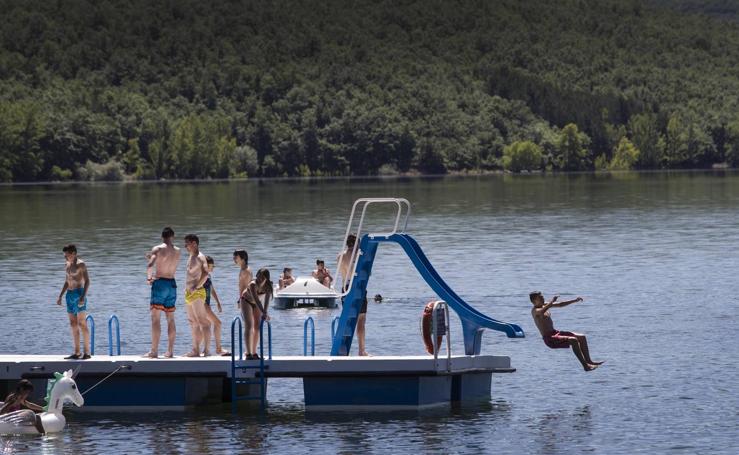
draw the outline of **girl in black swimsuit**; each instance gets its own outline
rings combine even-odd
[[[261,321],[270,319],[267,312],[270,298],[273,296],[273,286],[270,280],[269,270],[265,268],[260,268],[257,273],[255,279],[250,282],[242,300],[241,310],[245,327],[246,357],[247,360],[254,360],[260,358],[257,353],[257,347],[259,340],[259,330]]]

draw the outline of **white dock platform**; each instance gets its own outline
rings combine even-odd
[[[379,406],[414,407],[490,395],[490,378],[493,373],[513,372],[508,356],[445,356],[436,360],[430,356],[382,356],[360,357],[324,356],[276,356],[264,361],[264,378],[303,378],[306,407],[364,407]],[[121,410],[183,409],[187,407],[218,404],[230,402],[232,366],[230,357],[183,357],[151,359],[138,356],[95,356],[87,360],[65,360],[63,355],[0,355],[0,394],[9,392],[20,378],[34,381],[37,399],[44,395],[46,380],[56,372],[78,369],[77,380],[80,390],[84,391],[114,371],[119,371],[85,396],[85,410],[107,410],[113,408]],[[260,376],[260,368],[250,368],[245,370],[237,369],[237,375]],[[241,361],[236,364],[258,367],[260,361]]]

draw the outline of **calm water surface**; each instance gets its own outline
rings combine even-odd
[[[179,240],[188,232],[200,234],[202,250],[216,259],[214,283],[224,301],[224,321],[234,318],[237,271],[230,254],[238,246],[249,250],[252,267],[268,266],[275,276],[288,264],[300,275],[308,274],[319,256],[333,269],[353,199],[365,196],[403,196],[414,204],[409,230],[450,285],[478,309],[498,319],[521,324],[528,338],[512,340],[497,332],[485,332],[483,353],[510,355],[516,374],[494,376],[490,402],[411,413],[308,413],[303,406],[300,380],[271,380],[268,412],[263,416],[231,416],[225,408],[199,412],[147,414],[69,414],[67,431],[46,437],[0,437],[1,453],[304,453],[313,449],[322,453],[739,453],[739,421],[736,256],[739,246],[739,175],[735,174],[652,174],[544,176],[306,182],[257,182],[0,187],[0,296],[0,353],[68,353],[70,344],[65,309],[54,304],[64,279],[63,243],[75,242],[91,273],[90,308],[98,322],[97,351],[108,350],[104,324],[111,313],[120,315],[124,354],[141,354],[148,349],[148,287],[145,281],[145,252],[157,242],[162,226],[173,225]],[[369,304],[367,344],[372,354],[422,354],[418,323],[421,307],[433,295],[398,247],[381,246],[368,292],[385,296],[383,304]],[[546,349],[531,320],[528,292],[535,289],[568,297],[582,295],[586,302],[552,311],[558,328],[587,332],[593,357],[608,362],[594,373],[584,373],[570,351]],[[275,355],[302,354],[302,323],[309,314],[317,320],[317,352],[330,350],[330,321],[339,311],[294,310],[273,313]],[[187,352],[190,339],[184,312],[177,310],[177,353]],[[454,322],[452,337],[455,352],[462,352],[460,326]],[[373,216],[379,229],[389,213],[378,211]]]

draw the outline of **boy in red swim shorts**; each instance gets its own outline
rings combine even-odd
[[[554,329],[553,322],[550,314],[549,309],[553,307],[563,307],[574,303],[584,301],[581,297],[571,300],[557,303],[558,296],[554,296],[551,301],[545,302],[543,295],[539,291],[530,292],[530,299],[534,307],[531,312],[533,319],[543,338],[545,344],[552,349],[565,348],[571,347],[576,356],[581,363],[585,371],[591,371],[595,369],[604,362],[593,361],[590,357],[586,337],[581,334],[565,331],[558,331]]]

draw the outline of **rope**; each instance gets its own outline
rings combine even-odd
[[[104,378],[89,388],[85,391],[80,394],[83,395],[83,396],[90,391],[108,379],[122,369],[129,369],[131,365],[119,365],[114,371],[109,374]]]

